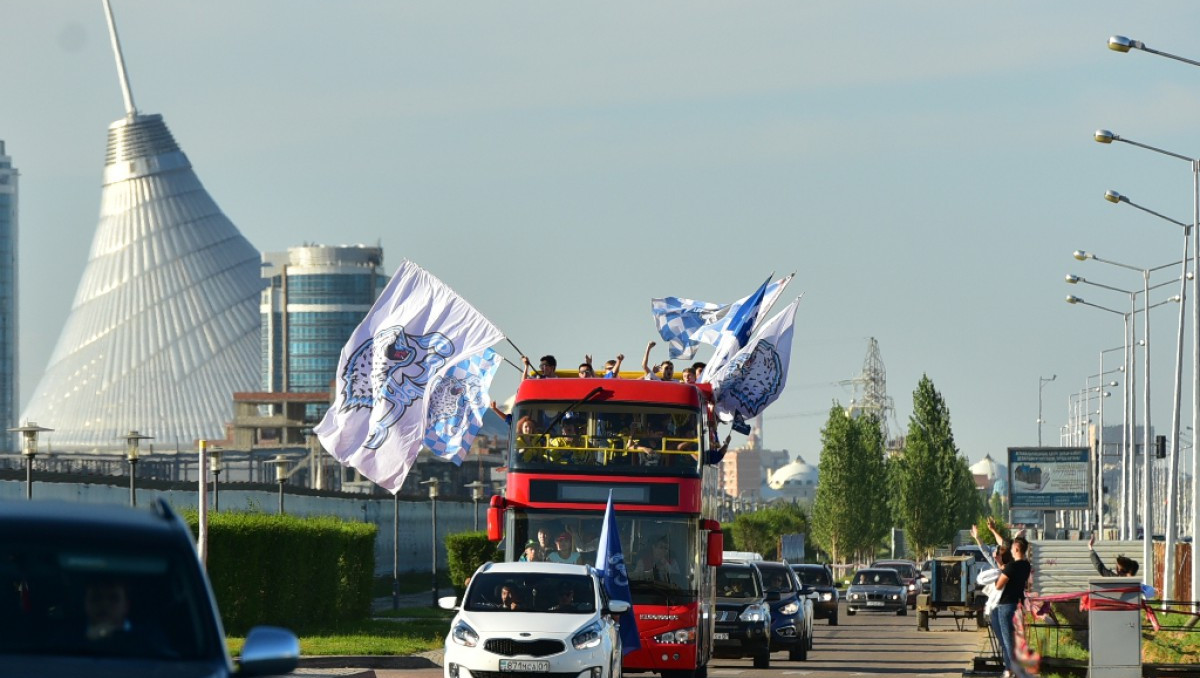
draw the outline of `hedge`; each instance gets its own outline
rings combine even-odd
[[[464,582],[485,562],[502,560],[496,544],[488,540],[486,532],[469,532],[450,535],[445,538],[445,544],[451,584],[460,598],[465,591]]]
[[[374,544],[377,528],[373,524],[349,522],[332,517],[303,518],[258,514],[223,512],[209,514],[207,570],[227,634],[244,635],[252,626],[269,624],[296,630],[367,618],[370,612],[374,565]],[[183,513],[194,535],[199,534],[196,511]]]

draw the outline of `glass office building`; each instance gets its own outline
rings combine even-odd
[[[19,399],[18,360],[18,281],[17,258],[18,232],[18,174],[5,150],[5,142],[0,139],[0,425],[0,431],[20,424],[16,419]],[[15,436],[0,432],[0,451],[16,450]]]
[[[331,392],[341,349],[388,282],[382,271],[382,248],[359,245],[349,246],[311,246],[291,247],[287,252],[264,254],[262,274],[269,281],[261,297],[261,344],[262,388],[269,392]],[[322,413],[315,409],[308,414],[316,421]]]

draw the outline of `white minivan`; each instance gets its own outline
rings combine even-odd
[[[444,678],[502,678],[506,675],[544,673],[575,678],[620,678],[622,651],[617,618],[631,607],[628,601],[609,600],[594,569],[581,565],[536,562],[486,563],[471,577],[461,604],[453,597],[439,599],[440,607],[458,610],[445,642]]]

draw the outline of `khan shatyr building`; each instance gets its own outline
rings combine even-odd
[[[232,417],[232,393],[253,390],[259,382],[260,340],[259,294],[263,287],[259,254],[211,199],[160,115],[139,113],[134,106],[110,10],[109,26],[125,101],[126,116],[109,126],[98,224],[72,307],[46,369],[21,419],[53,429],[49,442],[57,450],[115,449],[126,445],[120,436],[132,428],[152,437],[159,447],[187,447],[199,438],[224,438],[226,424]]]

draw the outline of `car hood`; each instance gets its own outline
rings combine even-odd
[[[853,593],[892,593],[906,590],[906,586],[898,585],[856,585],[849,588],[848,592]]]
[[[455,622],[462,620],[479,633],[489,635],[507,633],[528,633],[543,637],[564,637],[572,634],[599,617],[594,613],[573,614],[500,611],[501,612],[478,612],[460,613]]]

